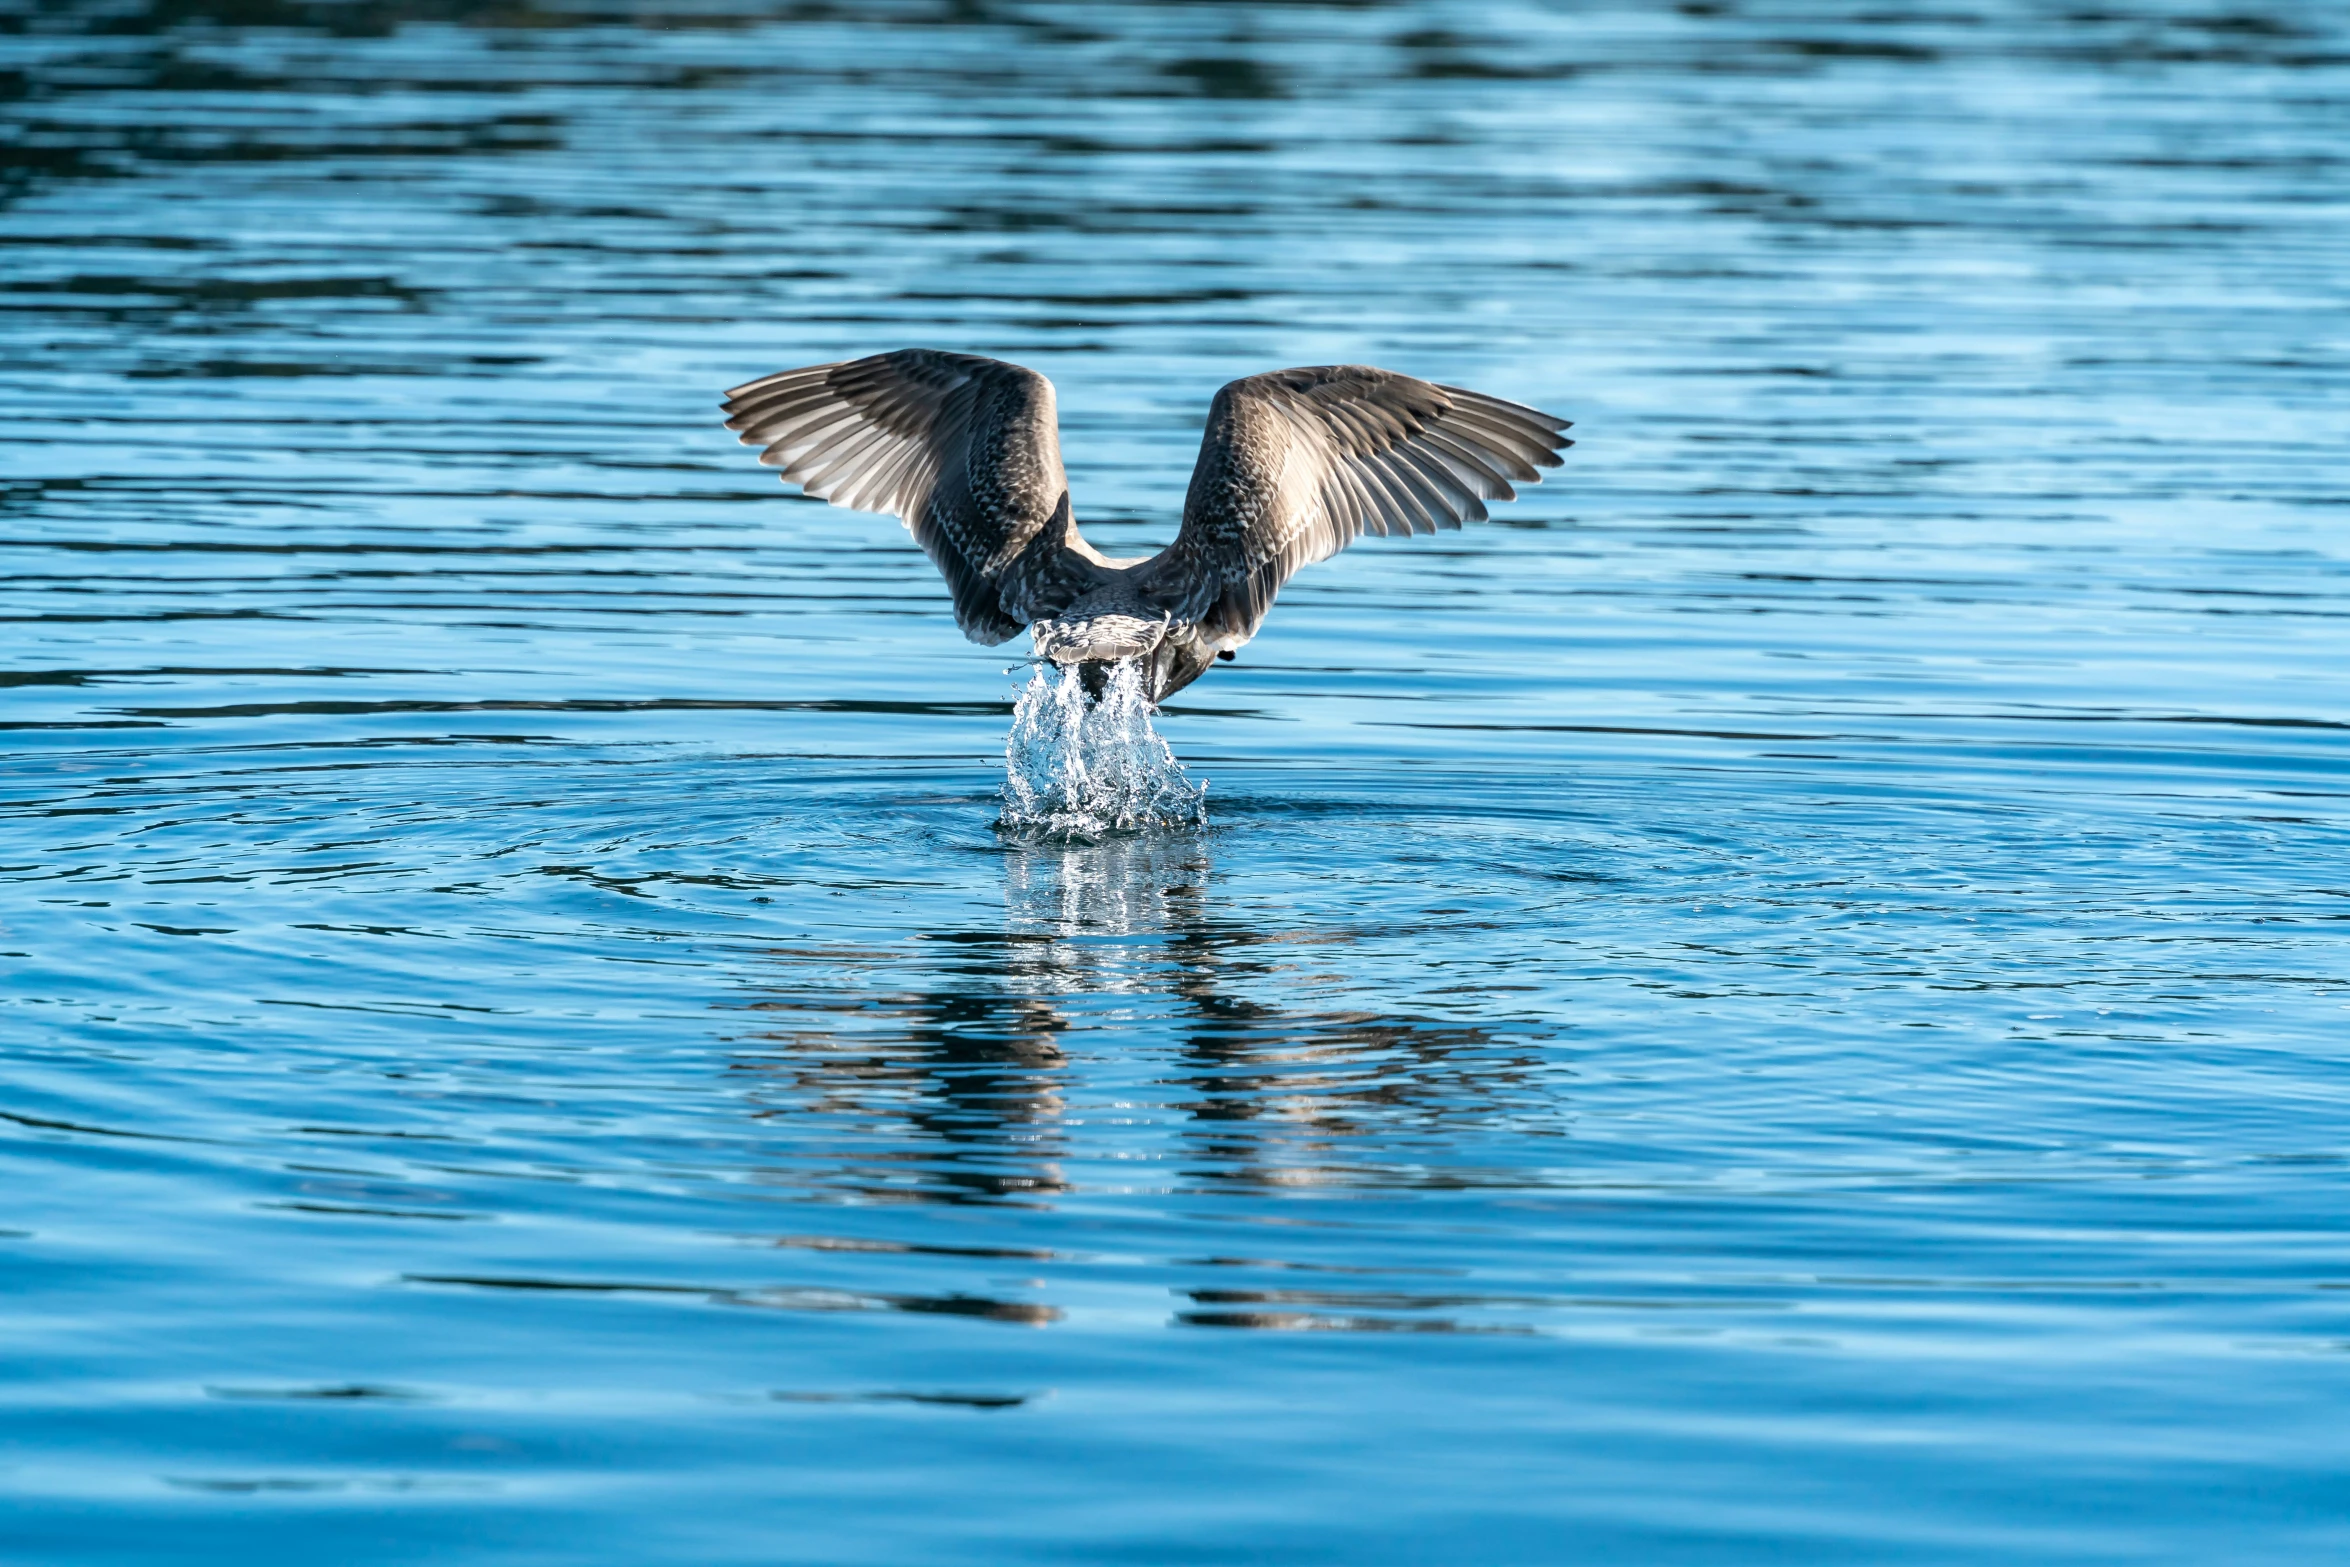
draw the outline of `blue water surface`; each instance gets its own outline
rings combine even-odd
[[[2350,11],[2314,0],[1235,5],[480,6],[401,0],[17,0],[0,6],[0,1323],[0,1557],[11,1563],[2314,1563],[2350,1555]],[[715,423],[718,390],[770,370],[912,343],[1008,356],[1054,378],[1080,522],[1112,554],[1171,538],[1207,398],[1224,379],[1278,365],[1365,360],[1530,402],[1578,421],[1568,465],[1482,528],[1364,545],[1295,579],[1256,643],[1177,698],[1158,726],[1209,793],[1206,829],[1055,846],[994,829],[1019,646],[973,648],[899,525],[789,496]]]

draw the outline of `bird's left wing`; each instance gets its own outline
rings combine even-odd
[[[1324,366],[1270,372],[1229,383],[1213,402],[1176,542],[1137,570],[1146,595],[1220,651],[1235,648],[1252,637],[1282,584],[1300,567],[1327,558],[1363,534],[1428,534],[1487,517],[1484,500],[1515,498],[1514,483],[1540,482],[1540,469],[1558,465],[1568,422],[1513,402],[1366,366]]]
[[[1097,575],[1097,558],[1076,534],[1059,449],[1053,387],[1041,374],[1003,361],[936,350],[908,349],[851,361],[784,371],[735,388],[725,395],[726,422],[745,444],[763,447],[760,459],[813,496],[853,509],[891,513],[902,518],[949,583],[958,622],[970,640],[993,646],[1060,608]]]

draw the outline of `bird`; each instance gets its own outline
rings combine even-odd
[[[1507,500],[1561,461],[1570,422],[1514,402],[1361,364],[1290,368],[1235,379],[1214,395],[1175,542],[1148,558],[1108,559],[1079,534],[1060,453],[1055,388],[1043,374],[1005,361],[939,349],[913,348],[764,375],[724,393],[725,423],[788,483],[837,506],[899,516],[947,581],[957,622],[970,641],[993,647],[1028,629],[1039,657],[1076,672],[1090,698],[1100,699],[1115,664],[1135,659],[1153,707],[1251,640],[1288,577],[1365,535],[1428,535],[1487,517],[1486,500]]]

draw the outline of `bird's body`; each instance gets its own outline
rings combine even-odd
[[[1147,559],[1108,560],[1078,534],[1059,452],[1053,386],[1033,370],[976,356],[917,349],[772,374],[726,394],[727,425],[814,498],[900,516],[947,580],[959,625],[971,640],[991,646],[1029,628],[1040,656],[1078,669],[1092,689],[1116,661],[1138,659],[1153,703],[1178,690],[1252,638],[1281,585],[1298,567],[1326,558],[1363,533],[1431,533],[1485,517],[1484,500],[1515,498],[1511,482],[1539,482],[1539,468],[1558,465],[1566,422],[1511,402],[1359,365],[1275,371],[1229,383],[1214,399],[1175,543]]]

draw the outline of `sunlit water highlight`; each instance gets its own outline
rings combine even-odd
[[[1077,666],[1038,661],[1018,700],[1006,745],[1002,827],[1014,833],[1042,840],[1089,842],[1117,833],[1201,826],[1206,820],[1206,787],[1192,782],[1152,724],[1152,708],[1137,660],[1114,663],[1098,699],[1087,694]]]

